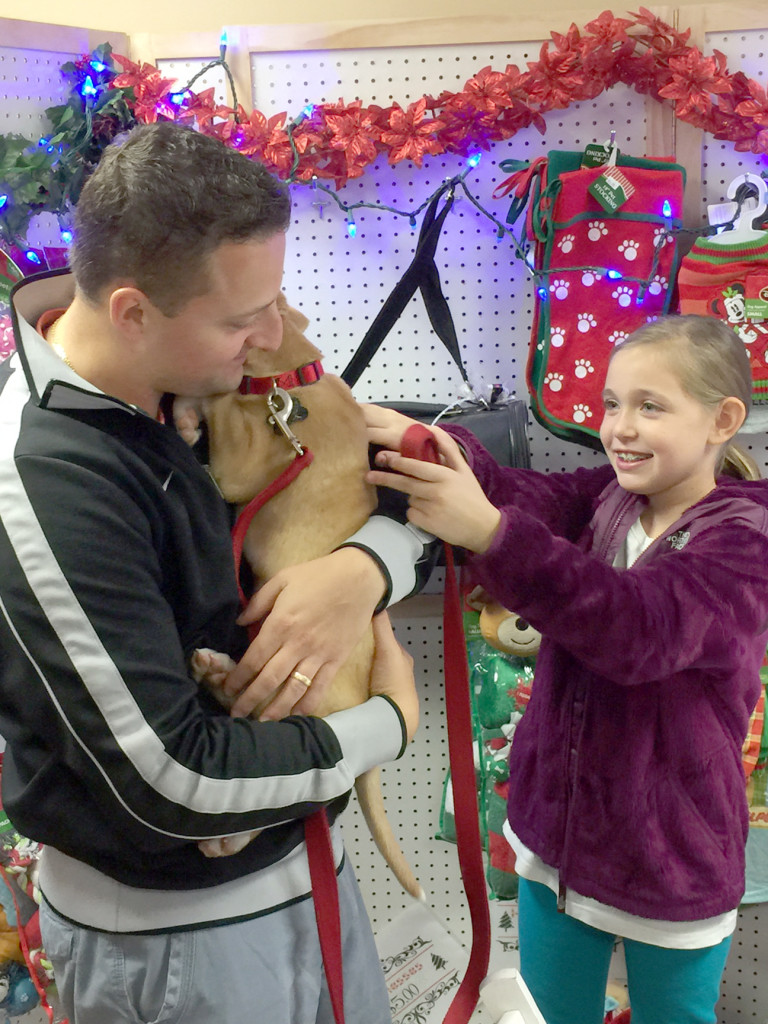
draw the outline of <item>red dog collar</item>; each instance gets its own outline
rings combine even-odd
[[[294,370],[276,376],[264,377],[256,377],[244,376],[239,387],[240,393],[246,395],[259,395],[268,393],[274,386],[287,390],[315,383],[323,376],[324,372],[321,361],[317,360],[303,365]]]

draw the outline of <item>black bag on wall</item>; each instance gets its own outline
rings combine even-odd
[[[432,327],[445,346],[465,383],[470,384],[462,359],[452,315],[442,290],[434,255],[444,221],[453,204],[454,186],[450,182],[430,200],[424,216],[413,260],[385,302],[340,377],[352,388],[418,288],[421,292]],[[461,402],[448,410],[439,404],[404,401],[385,401],[380,403],[428,424],[439,417],[442,424],[456,424],[469,429],[502,465],[527,468],[531,464],[526,432],[527,420],[527,406],[522,400],[505,400],[501,387],[494,387],[489,402]],[[439,215],[437,209],[440,198],[447,193],[446,200]]]

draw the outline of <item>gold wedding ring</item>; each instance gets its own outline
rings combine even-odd
[[[291,677],[302,683],[307,689],[312,685],[312,679],[298,671],[294,671],[291,673]]]

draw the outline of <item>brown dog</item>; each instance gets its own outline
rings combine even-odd
[[[281,568],[330,553],[366,522],[376,505],[375,489],[364,480],[368,465],[368,443],[362,413],[345,383],[321,370],[322,353],[303,335],[309,321],[280,296],[278,303],[283,323],[283,340],[276,353],[252,348],[246,360],[244,385],[257,393],[229,393],[204,400],[202,411],[208,430],[210,469],[226,500],[243,507],[288,468],[298,454],[284,433],[268,420],[274,419],[275,397],[272,382],[282,386],[301,417],[286,424],[301,445],[308,448],[315,458],[290,485],[267,501],[255,516],[245,536],[243,551],[258,584],[270,578]],[[418,898],[423,894],[395,839],[384,811],[378,768],[356,780],[358,800],[375,843],[405,890]],[[369,696],[369,681],[375,650],[370,629],[340,670],[317,714],[322,716],[364,702]],[[197,679],[213,681],[228,669],[213,652],[197,652],[192,665]],[[247,843],[248,836],[206,841],[200,846],[209,857],[233,852]],[[189,441],[194,440],[195,416],[181,401],[174,409],[178,429]],[[297,372],[306,385],[284,377]]]

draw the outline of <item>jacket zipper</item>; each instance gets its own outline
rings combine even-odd
[[[636,500],[634,495],[627,493],[618,509],[611,528],[606,534],[600,547],[599,556],[604,559],[629,508]]]

